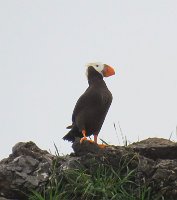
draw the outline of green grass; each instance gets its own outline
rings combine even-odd
[[[73,200],[123,200],[152,200],[151,192],[150,188],[143,186],[139,186],[134,182],[134,178],[135,170],[130,170],[127,168],[122,174],[122,169],[115,171],[112,167],[103,165],[99,165],[95,171],[92,174],[85,170],[77,169],[69,169],[65,170],[63,174],[57,177],[55,173],[55,165],[54,167],[52,176],[48,185],[40,194],[34,190],[29,198],[29,200]]]
[[[53,164],[51,171],[51,177],[46,187],[42,188],[42,192],[32,191],[29,200],[153,200],[164,200],[162,195],[155,194],[152,190],[146,183],[138,185],[135,181],[136,167],[134,170],[130,170],[129,167],[131,163],[135,158],[134,156],[130,158],[131,157],[126,156],[121,158],[118,169],[114,169],[108,165],[99,164],[95,167],[91,169],[66,169],[62,172],[58,172],[58,159],[60,159],[59,153],[55,144],[54,143],[56,150],[56,158]]]

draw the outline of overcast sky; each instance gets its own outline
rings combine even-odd
[[[55,0],[51,1],[41,0],[30,0],[26,1],[20,0],[0,0],[0,137],[0,158],[7,157],[11,152],[12,146],[21,141],[33,141],[42,149],[51,150],[54,154],[54,141],[61,154],[71,153],[71,143],[61,140],[68,131],[64,128],[71,124],[71,115],[76,102],[80,95],[84,92],[88,85],[85,73],[85,66],[86,62],[100,61],[115,67],[116,75],[105,79],[108,86],[114,97],[113,102],[101,131],[99,137],[112,144],[118,145],[123,143],[119,127],[119,123],[123,134],[130,143],[150,137],[158,137],[169,138],[172,132],[172,140],[177,141],[176,131],[177,119],[177,0],[151,0],[147,1],[137,0],[91,0],[87,1],[79,0]],[[118,138],[114,129],[113,122],[117,127]]]

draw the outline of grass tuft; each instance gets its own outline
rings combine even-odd
[[[65,200],[66,199],[75,200],[79,199],[84,200],[101,200],[99,199],[108,200],[150,200],[151,192],[150,188],[143,187],[139,186],[134,182],[135,170],[130,170],[126,166],[126,172],[124,166],[118,170],[116,170],[111,167],[107,165],[98,165],[97,169],[90,174],[88,171],[81,169],[66,169],[58,178],[56,175],[56,164],[54,164],[53,174],[52,175],[48,185],[41,194],[35,191],[34,190],[28,200],[58,200],[60,199]]]

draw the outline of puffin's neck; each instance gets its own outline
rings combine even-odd
[[[102,75],[100,76],[96,76],[88,78],[88,84],[91,85],[99,82],[103,82],[103,78]]]
[[[89,86],[95,83],[102,82],[103,82],[103,76],[93,68],[91,66],[88,70],[88,82]]]

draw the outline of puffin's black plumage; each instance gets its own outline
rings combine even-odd
[[[77,137],[83,137],[82,130],[86,130],[86,136],[89,136],[93,134],[97,136],[102,126],[112,101],[112,95],[110,91],[108,89],[105,82],[104,82],[102,74],[101,74],[93,68],[95,67],[90,66],[89,68],[88,66],[88,80],[89,86],[87,89],[81,96],[78,100],[75,106],[72,116],[72,125],[73,126],[67,127],[72,129],[63,137],[64,140],[68,140],[69,141],[74,142],[76,136]]]

